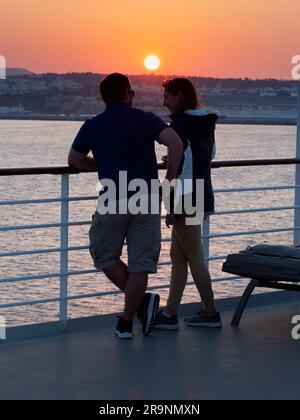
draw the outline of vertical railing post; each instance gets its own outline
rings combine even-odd
[[[209,268],[210,243],[210,238],[208,237],[210,232],[210,216],[203,221],[203,227],[202,232],[203,238],[202,242],[204,257],[207,268]]]
[[[68,271],[68,235],[69,231],[68,227],[69,217],[69,174],[62,174],[61,181],[61,238],[60,245],[61,249],[60,256],[60,319],[61,329],[64,329],[66,326],[68,314],[68,303],[67,299],[68,293],[68,275],[66,274]]]
[[[296,158],[300,160],[300,82],[298,82],[298,106],[297,125],[297,129]],[[300,209],[296,208],[294,212],[294,228],[300,227]],[[295,185],[300,185],[300,166],[298,163],[296,166],[295,183]],[[296,188],[295,191],[295,204],[296,206],[300,206],[300,188]],[[294,245],[296,245],[300,243],[300,230],[298,229],[294,231]]]

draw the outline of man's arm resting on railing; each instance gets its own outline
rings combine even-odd
[[[183,144],[180,138],[177,134],[172,128],[168,127],[162,131],[158,137],[159,142],[164,145],[168,148],[167,171],[166,178],[171,181],[177,177],[178,170],[182,159],[183,153]]]
[[[75,167],[75,168],[83,170],[97,170],[97,165],[95,159],[86,155],[82,153],[77,152],[75,149],[71,148],[70,153],[69,151],[68,162],[69,166]]]

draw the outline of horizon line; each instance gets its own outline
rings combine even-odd
[[[196,75],[172,74],[168,74],[142,73],[133,73],[119,72],[129,77],[162,77],[160,78],[175,77],[197,78],[206,79],[231,80],[240,80],[259,81],[270,80],[288,82],[298,82],[291,77],[291,79],[278,78],[274,77],[269,77],[253,78],[248,76],[232,77],[234,76],[229,77],[211,76]],[[81,74],[90,74],[102,76],[106,76],[115,72],[102,73],[93,71],[77,71],[55,72],[51,71],[47,72],[35,72],[22,67],[7,67],[7,72],[11,70],[22,70],[28,72],[28,74],[24,74],[16,75],[14,76],[39,75],[49,75],[54,74],[58,75]],[[11,77],[15,75],[10,75],[7,77]]]

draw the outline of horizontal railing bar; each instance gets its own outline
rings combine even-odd
[[[83,221],[81,222],[70,222],[65,224],[59,223],[46,224],[32,225],[25,225],[5,226],[0,226],[0,232],[3,231],[25,230],[35,229],[39,229],[58,228],[64,226],[79,226],[90,225],[92,221]]]
[[[58,223],[45,224],[31,225],[26,225],[4,226],[0,226],[0,232],[3,231],[27,230],[34,229],[39,229],[58,228],[64,226],[81,226],[90,225],[92,221],[80,221],[78,222],[70,222],[66,224]],[[264,208],[233,210],[223,211],[214,213],[213,216],[227,215],[234,214],[252,213],[259,212],[268,212],[284,210],[288,210],[299,209],[300,206],[284,206],[282,207]],[[165,216],[161,217],[164,221]]]
[[[77,251],[89,249],[89,246],[75,246],[73,247],[53,248],[43,249],[37,250],[21,251],[17,251],[9,253],[9,252],[4,253],[0,253],[0,258],[3,257],[12,257],[26,255],[44,254],[51,253],[57,253],[63,251]]]
[[[63,251],[78,251],[90,249],[88,245],[85,246],[78,246],[68,247],[56,248],[40,249],[36,250],[20,251],[10,252],[0,253],[0,258],[3,257],[13,257],[25,255],[45,254],[50,253],[57,253]],[[172,238],[168,238],[166,239],[162,239],[161,242],[170,242]]]
[[[79,170],[73,167],[65,166],[61,166],[57,167],[38,167],[16,168],[8,168],[0,169],[0,176],[16,176],[37,175],[57,175],[70,174],[91,173],[95,173],[95,170]]]
[[[0,304],[0,309],[18,307],[46,303],[52,303],[59,302],[63,299],[58,298],[48,298],[40,299],[29,301],[21,301],[13,303]],[[123,292],[116,290],[112,291],[93,293],[69,296],[65,299],[69,301],[72,300],[78,300],[95,297],[102,297],[112,295],[119,295],[123,293]],[[217,283],[227,281],[237,280],[242,277],[235,276],[231,277],[217,278],[212,280],[213,283]],[[164,289],[169,288],[169,283],[167,284],[157,285],[149,287],[148,286],[148,290],[153,290]],[[190,280],[187,282],[187,286],[194,285],[194,281]]]
[[[299,209],[300,206],[281,206],[283,207],[261,208],[233,210],[216,212],[212,215],[215,216],[247,213],[277,211],[286,210],[290,210]],[[17,201],[13,202],[13,201],[0,202],[0,205],[9,205],[41,203],[59,202],[64,201],[61,199],[51,199],[47,200],[35,200]],[[27,228],[30,229],[37,228],[35,229],[46,227],[44,226],[53,227],[58,227],[63,226],[60,224],[50,224],[46,225],[35,225],[35,227],[29,225],[19,226],[14,227],[13,225],[8,227],[4,226],[0,227],[0,231],[11,230],[19,230]],[[87,199],[92,200],[97,199],[97,197],[90,197]],[[80,200],[77,198],[73,200],[73,198],[67,201],[75,201]],[[86,223],[92,223],[84,221],[79,223],[81,224]],[[162,220],[165,220],[165,216],[162,216]],[[73,224],[77,222],[69,222]],[[86,198],[82,199],[83,202]]]
[[[16,277],[12,278],[0,278],[0,283],[13,283],[22,281],[37,280],[49,278],[58,278],[62,276],[73,276],[85,274],[90,274],[97,273],[98,271],[94,269],[90,269],[92,270],[86,270],[70,271],[66,273],[49,273],[33,275],[21,276]]]
[[[243,192],[247,192],[264,191],[283,190],[295,189],[299,189],[300,185],[288,185],[286,186],[282,186],[254,187],[239,188],[225,189],[216,189],[215,188],[214,193],[224,193]]]
[[[31,305],[45,303],[52,303],[59,302],[63,299],[58,298],[47,298],[30,301],[22,301],[14,303],[2,304],[1,303],[0,308],[6,308]],[[121,291],[115,290],[116,291],[101,292],[88,294],[69,296],[65,299],[68,300],[76,300],[94,297],[100,297],[112,295],[118,295],[122,293]]]
[[[63,248],[55,248],[35,250],[25,251],[18,251],[14,252],[0,253],[0,257],[13,257],[25,255],[43,254],[52,253],[56,253],[62,251],[78,251],[90,249],[88,245],[84,246],[78,246]],[[293,228],[287,228],[267,230],[248,231],[234,232],[222,234],[215,234],[203,235],[203,238],[220,238],[225,237],[240,236],[254,234],[272,233],[281,232],[294,231],[300,229],[300,227]],[[227,258],[225,256],[215,257],[213,256],[205,259],[209,261],[220,260]],[[161,239],[162,243],[170,242],[172,238]],[[168,265],[171,263],[159,263],[159,265]],[[300,208],[298,205],[297,208]]]
[[[0,201],[0,205],[3,206],[21,205],[34,204],[54,203],[62,202],[63,201],[62,199],[54,198],[52,198],[47,199],[41,199],[21,200],[12,200]]]
[[[41,199],[21,200],[14,200],[0,201],[0,205],[4,206],[21,205],[35,204],[54,203],[59,203],[67,201],[70,202],[88,201],[92,201],[97,200],[98,196],[86,196],[82,197],[70,197],[69,199],[57,198]]]
[[[56,298],[47,298],[30,301],[22,301],[14,303],[2,304],[1,303],[0,308],[6,308],[20,306],[24,306],[37,304],[46,303],[52,303],[59,302],[63,300],[58,297]],[[76,300],[94,297],[100,297],[112,295],[118,295],[122,293],[121,291],[115,290],[114,291],[102,292],[86,294],[70,296],[67,297],[66,300]]]
[[[300,209],[300,205],[294,206],[296,205],[292,206],[273,207],[269,208],[256,208],[233,210],[224,211],[216,212],[215,211],[214,216],[228,215],[239,214],[250,213],[265,212],[280,211],[291,210]]]
[[[257,187],[248,187],[242,188],[222,189],[216,189],[215,188],[214,193],[226,193],[239,192],[264,191],[283,190],[288,190],[299,189],[300,185],[287,185],[285,186],[277,186]]]
[[[17,168],[6,168],[0,169],[0,176],[12,176],[35,175],[56,175],[69,174],[92,173],[96,173],[96,170],[79,170],[75,168],[68,166],[61,166],[57,167],[39,167]],[[285,165],[291,165],[300,164],[300,159],[292,158],[288,158],[284,159],[264,159],[254,160],[212,161],[212,168],[242,167],[253,166],[262,166]]]
[[[50,278],[58,278],[62,275],[73,276],[88,274],[94,274],[99,273],[99,271],[95,269],[91,269],[89,270],[82,270],[70,271],[66,273],[47,273],[34,275],[20,276],[16,277],[0,278],[0,283],[14,283],[24,281],[30,281],[43,279]],[[159,261],[158,266],[164,266],[171,265],[170,261],[166,262],[160,262]],[[227,258],[225,257],[227,256],[223,257],[219,256],[221,257],[210,257],[209,260],[219,260]]]
[[[0,232],[10,231],[23,230],[44,229],[55,228],[59,228],[63,226],[84,226],[91,225],[92,221],[81,221],[79,222],[70,222],[65,224],[61,223],[42,224],[34,225],[25,225],[5,226],[0,226]],[[162,240],[162,242],[166,242],[169,240]],[[165,219],[165,217],[162,218]]]
[[[88,270],[81,270],[69,271],[66,273],[48,273],[33,275],[22,276],[5,278],[0,278],[0,283],[12,283],[24,281],[37,280],[49,278],[58,278],[62,276],[74,276],[86,274],[93,274],[98,273],[101,271],[95,269],[92,269]],[[156,265],[161,266],[166,266],[171,264],[171,262],[167,261],[169,262],[160,262]]]
[[[231,276],[229,277],[213,278],[212,281],[212,283],[218,283],[226,281],[228,281],[238,280],[244,277],[238,276]],[[170,285],[170,283],[169,283],[165,285],[160,285],[152,286],[148,287],[148,290],[154,290],[168,288]],[[194,281],[192,280],[188,280],[186,284],[187,284],[187,286],[195,285]],[[121,293],[123,292],[118,292],[118,294]]]
[[[69,252],[77,251],[88,250],[89,246],[87,245],[85,246],[64,247],[62,248],[52,248],[36,250],[22,251],[8,252],[4,253],[0,253],[0,258],[3,257],[14,257],[26,255],[46,254],[49,253],[57,253],[63,251],[71,251]],[[213,256],[206,259],[208,260],[219,260],[227,258],[225,257],[227,256],[213,257]],[[172,263],[170,262],[161,262],[163,263],[158,263],[158,265],[169,265]],[[161,241],[168,242],[172,239],[171,238],[167,239]]]
[[[244,277],[238,276],[229,276],[231,277],[226,277],[216,278],[212,279],[212,283],[219,283],[227,281],[233,281],[242,279]]]
[[[288,158],[284,159],[265,159],[249,160],[217,161],[213,161],[211,166],[214,168],[238,167],[259,166],[285,165],[289,165],[300,164],[300,159],[292,158]]]
[[[61,300],[58,298],[46,298],[44,299],[40,299],[32,301],[22,301],[14,303],[2,304],[0,305],[0,309],[8,308],[12,308],[16,307],[32,305],[46,303],[51,303],[58,302]]]
[[[85,196],[81,197],[71,197],[67,199],[59,198],[32,199],[30,200],[10,200],[0,201],[0,205],[4,206],[19,205],[35,204],[54,203],[60,203],[64,201],[75,202],[86,201],[90,201],[97,200],[98,196]],[[269,191],[278,190],[295,189],[300,188],[300,185],[288,185],[286,186],[281,186],[259,187],[238,188],[228,189],[215,189],[213,193],[224,193],[241,192],[260,191],[264,191],[271,190]]]
[[[88,201],[92,201],[97,200],[98,196],[85,196],[81,197],[70,197],[69,199],[57,198],[40,199],[22,200],[10,200],[0,201],[0,205],[4,206],[21,205],[35,204],[54,203],[60,203],[66,201],[73,202]],[[300,185],[290,185],[286,186],[282,186],[260,187],[236,188],[230,189],[215,189],[213,193],[226,193],[239,192],[262,191],[266,191],[295,189],[300,188]]]
[[[300,227],[297,227],[293,228],[287,228],[273,229],[265,230],[247,231],[233,232],[222,234],[215,234],[203,235],[203,238],[216,238],[231,237],[236,236],[253,235],[269,233],[274,233],[287,232],[291,231],[300,230]]]
[[[24,251],[9,252],[5,253],[0,253],[0,258],[3,257],[13,257],[27,255],[43,254],[52,253],[57,253],[63,251],[75,251],[88,250],[89,246],[87,245],[85,246],[78,246],[63,248],[53,248],[36,250]],[[210,261],[225,259],[226,257],[227,256],[213,257],[213,256],[206,259]],[[170,262],[161,262],[157,264],[160,265],[169,265],[172,263]],[[164,241],[170,241],[170,239],[168,239]]]
[[[227,255],[223,256],[213,256],[206,258],[204,259],[208,261],[212,261],[225,260],[227,257]]]

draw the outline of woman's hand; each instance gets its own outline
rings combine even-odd
[[[173,213],[171,214],[167,214],[166,217],[166,225],[169,229],[170,227],[170,226],[175,224],[175,217]]]

